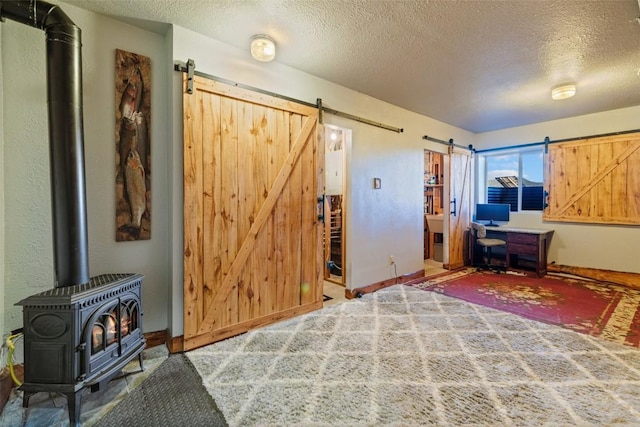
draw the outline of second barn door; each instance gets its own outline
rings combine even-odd
[[[640,175],[637,170],[637,166],[640,162],[640,133],[625,133],[623,134],[581,139],[549,145],[545,161],[545,177],[544,190],[547,197],[542,220],[549,221],[602,224],[625,224],[636,225],[640,224]]]
[[[235,335],[256,327],[322,307],[322,277],[323,273],[322,226],[318,219],[318,199],[323,192],[324,143],[318,143],[318,109],[196,76],[192,93],[184,92],[184,349],[188,350]]]
[[[445,263],[445,268],[450,269],[455,269],[465,265],[468,254],[464,253],[467,246],[466,234],[470,224],[470,196],[471,174],[471,152],[467,150],[458,148],[451,147],[448,158],[449,175],[449,207],[450,211],[449,215],[448,236],[448,256]]]

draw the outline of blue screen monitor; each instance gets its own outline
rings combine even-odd
[[[496,226],[495,221],[505,222],[509,222],[510,208],[510,204],[476,204],[476,221],[490,221],[487,225],[492,226]]]

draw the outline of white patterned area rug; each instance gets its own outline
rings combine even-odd
[[[192,351],[187,354],[201,375],[204,384],[231,426],[307,426],[320,425],[351,426],[408,425],[565,426],[640,425],[640,350],[632,348],[434,293],[399,285],[380,291]]]

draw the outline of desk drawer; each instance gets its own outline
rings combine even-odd
[[[520,233],[507,233],[507,243],[517,243],[534,245],[538,245],[538,235],[534,234]]]
[[[516,243],[509,242],[507,246],[507,252],[514,254],[525,254],[538,255],[538,245],[532,245]]]

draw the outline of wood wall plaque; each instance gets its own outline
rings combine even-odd
[[[117,49],[115,56],[115,91],[116,177],[116,241],[149,240],[151,235],[151,163],[150,148],[151,86],[151,61],[148,57]]]

